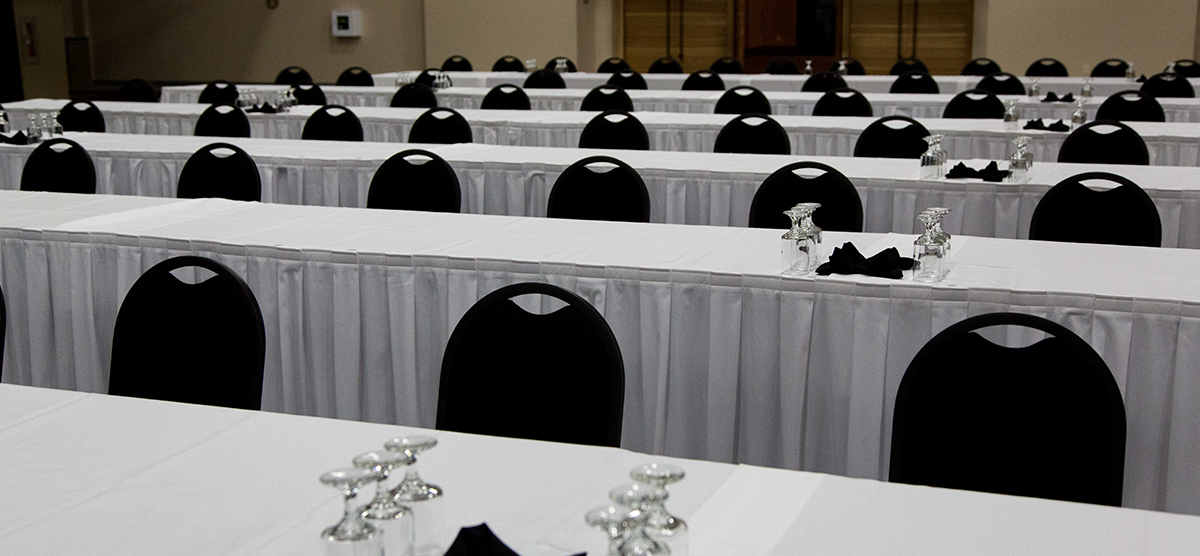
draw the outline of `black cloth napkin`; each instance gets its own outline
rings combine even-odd
[[[1063,97],[1059,97],[1053,92],[1048,92],[1046,97],[1041,100],[1041,102],[1074,102],[1074,98],[1072,93],[1066,93]]]
[[[0,134],[0,143],[3,143],[17,145],[25,145],[29,144],[28,138],[24,131],[18,131],[14,134],[10,135]]]
[[[1143,83],[1147,81],[1147,78],[1145,74],[1143,74],[1138,78],[1137,78],[1136,82]]]
[[[817,268],[816,273],[820,275],[841,274],[859,274],[894,279],[902,278],[904,270],[910,270],[914,265],[913,259],[899,256],[899,251],[895,247],[888,248],[866,259],[857,249],[852,242],[845,242],[841,248],[834,248],[828,261]]]
[[[952,179],[977,178],[990,182],[1001,182],[1010,174],[1009,170],[999,170],[997,162],[992,161],[983,170],[977,170],[961,162],[953,167],[946,175],[947,178]]]
[[[470,527],[462,527],[456,538],[445,554],[445,556],[519,556],[515,552],[496,536],[485,523]],[[586,553],[580,553],[572,556],[586,556]]]
[[[1060,119],[1053,123],[1046,126],[1047,131],[1064,132],[1069,132],[1071,128]]]
[[[261,105],[257,105],[246,110],[247,113],[260,113],[273,114],[277,112],[275,107],[268,103],[264,103]]]
[[[1041,119],[1030,119],[1025,125],[1022,129],[1031,130],[1046,130],[1046,126],[1044,124]]]

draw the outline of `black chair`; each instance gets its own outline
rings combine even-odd
[[[525,68],[523,62],[514,56],[503,56],[496,61],[493,65],[491,71],[496,72],[518,72],[525,73]]]
[[[391,99],[389,106],[400,108],[434,108],[438,106],[438,101],[435,92],[429,86],[419,83],[408,83],[398,89]]]
[[[616,447],[620,445],[624,390],[624,367],[618,342],[601,314],[580,296],[558,287],[542,283],[517,283],[491,292],[471,307],[453,329],[443,357],[437,409],[437,428],[443,430],[548,441]],[[515,297],[539,293],[566,305],[548,314],[531,314],[512,301]]]
[[[1195,98],[1195,93],[1194,89],[1187,78],[1177,74],[1169,73],[1161,73],[1150,77],[1140,86],[1140,91],[1153,97],[1172,98]]]
[[[813,222],[824,230],[854,232],[862,232],[864,219],[862,201],[855,187],[844,174],[832,167],[818,162],[805,161],[789,164],[775,171],[763,182],[754,195],[749,214],[749,226],[755,228],[789,229],[791,220],[782,212],[802,202],[816,202],[822,205],[813,215]]]
[[[680,90],[718,91],[725,90],[725,85],[719,74],[709,71],[699,70],[690,74],[684,81]]]
[[[642,75],[635,71],[627,70],[613,73],[606,83],[609,85],[617,86],[627,90],[644,90],[648,89],[647,83]]]
[[[905,116],[894,115],[881,118],[866,127],[856,142],[853,156],[858,157],[918,159],[928,149],[924,139],[930,134],[925,127],[915,120]]]
[[[657,59],[649,66],[647,73],[655,74],[656,73],[679,74],[684,73],[681,64],[676,60],[669,56],[665,56]]]
[[[1079,127],[1065,139],[1060,149],[1057,162],[1106,164],[1149,165],[1149,155],[1147,146],[1139,134],[1127,125],[1117,121],[1095,120]]]
[[[894,411],[889,478],[893,482],[1117,506],[1121,504],[1126,428],[1122,396],[1108,366],[1086,342],[1061,325],[1029,314],[991,313],[965,319],[934,336],[915,356],[899,384]],[[1017,348],[996,345],[976,331],[993,326],[1016,326],[1041,331],[1047,336],[1033,345]]]
[[[791,142],[785,129],[775,120],[767,114],[740,114],[726,124],[717,135],[714,146],[714,153],[770,154],[791,155]]]
[[[552,70],[541,69],[530,73],[524,82],[523,88],[528,89],[566,89],[565,81],[560,74]]]
[[[531,103],[527,94],[518,86],[506,84],[502,84],[494,87],[486,94],[481,103],[480,109],[519,110],[531,110]]]
[[[143,79],[132,79],[124,83],[119,90],[117,100],[128,102],[159,102],[160,98],[160,92],[154,85]]]
[[[1109,96],[1101,105],[1096,112],[1095,119],[1100,120],[1132,121],[1166,122],[1165,112],[1160,103],[1152,96],[1136,90],[1128,90],[1119,92]]]
[[[356,86],[371,87],[375,85],[374,80],[370,73],[364,68],[355,66],[348,68],[341,73],[337,79],[336,86]]]
[[[280,71],[277,76],[274,83],[278,85],[284,85],[295,86],[305,84],[314,84],[310,73],[298,66],[290,66]]]
[[[471,143],[473,139],[472,131],[469,123],[461,114],[451,108],[439,107],[428,110],[415,120],[410,130],[408,139],[409,143],[449,144],[462,143]]]
[[[744,72],[742,64],[736,58],[725,56],[714,61],[710,66],[709,71],[719,74],[741,74]]]
[[[714,108],[714,114],[741,114],[754,113],[771,115],[772,111],[770,101],[759,89],[749,86],[738,86],[726,91],[718,100]]]
[[[1107,172],[1089,172],[1067,178],[1050,189],[1038,203],[1033,213],[1030,226],[1030,239],[1048,241],[1160,247],[1162,236],[1161,218],[1154,202],[1142,188],[1127,178]],[[1082,183],[1089,180],[1098,180],[1118,184],[1115,188],[1100,191],[1090,188]]]
[[[1200,62],[1190,59],[1183,59],[1173,62],[1163,73],[1175,73],[1181,76],[1188,78],[1200,77]]]
[[[442,74],[441,70],[437,68],[429,68],[419,73],[413,80],[414,83],[422,84],[432,88],[434,87],[436,79]]]
[[[312,84],[306,85],[303,84],[292,87],[293,95],[298,105],[310,105],[323,106],[327,104],[327,100],[323,91],[319,85]]]
[[[947,104],[942,114],[942,118],[961,119],[1003,119],[1006,111],[1004,103],[992,92],[979,89],[974,89],[956,94]]]
[[[639,150],[649,150],[649,140],[647,131],[643,124],[635,117],[628,113],[616,110],[610,110],[600,114],[590,120],[581,133],[579,144],[579,148],[610,149]]]
[[[912,72],[918,72],[928,74],[929,71],[925,63],[914,57],[899,59],[889,70],[889,75],[900,76]]]
[[[314,112],[307,120],[302,131],[301,140],[360,141],[364,140],[363,128],[357,116],[346,107],[338,105],[326,105]]]
[[[235,145],[220,142],[206,145],[191,155],[180,172],[177,188],[177,197],[190,199],[203,198],[221,198],[242,201],[250,201],[257,202],[261,200],[261,180],[258,168],[253,159],[243,150]]]
[[[66,104],[57,114],[57,121],[61,124],[64,131],[89,132],[105,132],[106,128],[105,121],[102,113],[96,105],[90,101],[84,100],[73,100]]]
[[[802,85],[801,92],[819,92],[823,93],[834,89],[847,88],[848,86],[845,80],[840,76],[832,72],[821,72],[808,77]]]
[[[631,113],[635,108],[629,95],[622,88],[609,85],[603,85],[591,89],[581,102],[580,110],[601,112],[609,110],[619,110]]]
[[[466,58],[460,55],[452,55],[444,61],[440,69],[443,71],[462,71],[466,72],[473,71],[473,67],[470,61]]]
[[[927,73],[914,71],[898,76],[889,89],[889,93],[896,94],[940,94],[940,87],[934,78]]]
[[[1031,77],[1068,77],[1069,73],[1064,64],[1060,61],[1054,58],[1042,58],[1032,63],[1027,69],[1024,76]]]
[[[844,63],[846,67],[846,71],[845,75],[855,75],[857,76],[866,75],[864,66],[857,60],[851,57],[837,59],[832,63],[828,71],[836,74],[841,63]]]
[[[454,171],[446,161],[435,153],[419,149],[409,149],[391,156],[378,169],[371,180],[366,204],[366,208],[456,213],[461,211],[461,197],[460,184]]]
[[[211,105],[203,111],[196,123],[194,130],[194,136],[219,137],[240,137],[247,138],[251,136],[251,125],[247,116],[241,109],[230,105],[223,104],[219,105]]]
[[[961,71],[961,75],[968,76],[985,76],[1001,72],[1000,66],[994,61],[988,58],[977,58],[967,63]]]
[[[92,194],[96,193],[96,174],[93,162],[86,150],[77,143],[69,139],[58,137],[40,143],[29,156],[23,167],[20,184],[20,190],[27,191]]]
[[[1019,78],[1009,73],[999,72],[985,76],[976,86],[975,89],[987,91],[997,95],[1023,95],[1027,94],[1026,88]]]
[[[198,102],[204,104],[228,104],[235,105],[239,95],[236,85],[223,80],[219,80],[208,83],[199,96]]]
[[[789,58],[776,58],[769,63],[765,69],[765,73],[775,75],[797,75],[801,74],[801,70],[795,61]]]
[[[6,337],[7,321],[7,304],[1,288],[0,291],[0,365],[3,361],[4,345],[4,338]]]
[[[628,72],[632,70],[628,63],[623,59],[619,57],[610,57],[610,58],[602,62],[597,69],[597,73],[609,73]]]
[[[640,175],[629,165],[613,157],[595,154],[577,161],[562,172],[553,185],[547,203],[547,217],[552,218],[630,222],[650,222],[650,201],[648,191]]]
[[[1130,67],[1126,61],[1120,59],[1112,58],[1101,62],[1094,67],[1091,73],[1091,77],[1125,77]]]
[[[574,62],[567,57],[563,56],[558,56],[549,60],[544,69],[551,71],[556,71],[559,60],[564,60],[566,63],[566,73],[573,73],[577,72],[577,67]]]
[[[873,116],[873,109],[867,98],[859,91],[849,88],[840,88],[827,91],[813,107],[812,116],[846,116],[869,117]]]
[[[247,284],[229,268],[213,260],[195,256],[180,256],[155,264],[135,282],[121,303],[114,329],[108,394],[115,395],[254,410],[261,408],[265,354],[265,330],[259,305]],[[185,267],[198,267],[214,275],[196,284],[184,283],[171,273]]]

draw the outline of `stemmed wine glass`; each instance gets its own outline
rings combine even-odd
[[[632,525],[631,514],[632,510],[611,504],[593,508],[586,513],[584,517],[585,523],[593,528],[603,531],[608,539],[608,556],[619,556],[621,543]]]
[[[362,507],[362,513],[365,518],[379,520],[402,519],[412,512],[410,508],[399,503],[388,488],[388,477],[395,468],[409,465],[414,460],[404,452],[380,451],[370,451],[356,456],[353,461],[356,468],[372,471],[380,475],[377,482],[375,496],[370,503]]]
[[[679,466],[665,463],[650,463],[631,469],[630,477],[638,483],[662,489],[664,494],[656,503],[651,503],[646,509],[649,527],[656,528],[660,535],[668,539],[677,554],[686,553],[686,536],[688,528],[685,521],[671,514],[665,507],[665,502],[668,496],[667,487],[682,480],[686,475],[685,471]]]
[[[392,491],[394,497],[400,501],[409,501],[416,502],[430,500],[440,497],[443,493],[441,487],[426,482],[419,476],[416,464],[418,455],[437,446],[437,439],[430,436],[418,435],[394,438],[385,442],[385,448],[390,451],[404,453],[409,459],[405,467],[405,474],[402,480]]]
[[[320,476],[320,482],[338,490],[344,498],[344,514],[338,523],[323,530],[321,535],[325,540],[333,542],[352,542],[363,541],[375,538],[380,531],[362,519],[362,514],[355,502],[359,490],[366,485],[380,479],[380,474],[373,470],[353,468],[346,468],[328,471]]]
[[[782,212],[791,220],[791,228],[781,236],[781,246],[783,275],[801,275],[805,273],[803,267],[807,266],[807,261],[802,265],[799,260],[803,252],[801,244],[807,240],[800,230],[800,221],[802,214],[802,210],[796,206]]]
[[[674,553],[680,556],[686,556],[687,529],[682,520],[676,520],[671,524],[650,520],[654,507],[662,507],[668,495],[665,488],[638,483],[631,483],[615,487],[609,492],[610,499],[617,504],[634,510],[629,517],[634,523],[625,539],[621,543],[619,551],[622,556],[629,554],[667,554]]]

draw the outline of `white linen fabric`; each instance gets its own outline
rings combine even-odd
[[[550,282],[580,294],[603,314],[619,342],[627,371],[622,447],[639,451],[880,479],[887,473],[895,389],[914,354],[938,331],[971,315],[999,311],[1031,313],[1063,324],[1093,346],[1109,366],[1124,396],[1128,421],[1124,501],[1130,507],[1200,514],[1200,480],[1193,471],[1200,454],[1200,416],[1187,401],[1200,395],[1200,284],[1198,251],[1034,242],[955,236],[948,281],[933,285],[858,276],[780,277],[778,230],[597,222],[225,202],[0,191],[0,281],[9,300],[3,382],[95,392],[106,391],[112,327],[121,298],[139,275],[161,260],[184,253],[213,257],[245,278],[262,308],[268,338],[263,407],[272,411],[429,427],[434,423],[441,356],[452,328],[475,301],[499,287],[521,281]],[[910,253],[914,235],[826,233],[825,251],[850,239],[868,256],[892,245]],[[1010,332],[997,341],[1030,343],[1030,333]]]
[[[0,439],[8,448],[0,456],[0,473],[9,478],[0,510],[0,547],[13,554],[86,554],[99,556],[162,553],[196,556],[237,554],[325,556],[318,533],[342,515],[339,494],[316,481],[322,471],[347,466],[353,456],[403,434],[432,434],[440,444],[420,457],[421,476],[444,488],[441,526],[417,535],[422,556],[442,554],[460,527],[484,523],[504,542],[522,556],[559,556],[581,552],[605,554],[605,536],[587,527],[582,518],[587,509],[604,503],[610,487],[627,482],[629,469],[650,461],[669,461],[685,468],[688,477],[670,488],[669,508],[689,524],[689,553],[695,556],[851,555],[884,552],[884,548],[943,555],[967,553],[1048,556],[1165,556],[1185,553],[1200,541],[1199,517],[892,484],[757,467],[655,457],[624,450],[471,435],[367,423],[322,419],[5,385],[0,385]],[[64,444],[70,444],[70,458],[63,458]],[[371,496],[371,485],[359,497]]]
[[[324,142],[292,140],[66,133],[90,153],[97,170],[99,194],[175,197],[178,176],[191,153],[214,141],[228,142],[246,150],[259,166],[264,202],[364,208],[373,173],[389,156],[408,148],[423,148],[444,157],[457,172],[462,192],[462,212],[516,216],[544,216],[550,188],[567,166],[589,155],[604,154],[626,161],[643,177],[651,197],[651,221],[678,224],[747,226],[750,207],[758,187],[774,170],[801,159],[795,156],[593,150],[472,144],[438,145]],[[953,209],[944,225],[949,233],[988,237],[1027,238],[1032,213],[1047,190],[1065,178],[1085,172],[1104,171],[1124,176],[1141,185],[1156,203],[1163,225],[1163,247],[1200,248],[1200,168],[1037,163],[1025,184],[990,183],[975,179],[922,180],[916,160],[802,157],[830,165],[850,177],[864,204],[864,231],[916,233],[924,229],[914,216],[926,207],[941,206]],[[0,145],[0,189],[17,190],[29,146]],[[971,167],[984,168],[988,160],[967,160]]]
[[[583,127],[597,114],[574,111],[463,110],[462,114],[472,125],[474,142],[499,145],[577,147]],[[997,120],[927,119],[920,122],[932,133],[946,135],[942,145],[954,159],[1008,159],[1015,137],[1030,136],[1029,149],[1036,161],[1055,161],[1066,133],[1019,129],[1018,125]],[[860,133],[877,118],[792,116],[780,116],[775,119],[788,131],[793,154],[811,156],[851,156]],[[171,135],[192,135],[195,121],[206,106],[195,104],[97,102],[108,124],[108,132]],[[721,128],[732,119],[732,115],[643,112],[636,114],[648,130],[651,150],[668,151],[710,152]],[[1148,144],[1151,166],[1200,166],[1200,124],[1129,122]],[[423,113],[422,109],[362,107],[353,110],[362,123],[367,142],[405,142],[413,122]],[[300,106],[285,114],[250,114],[253,137],[299,139],[305,122],[317,107]],[[16,130],[28,125],[30,114],[57,110],[67,102],[62,100],[34,99],[6,105]]]

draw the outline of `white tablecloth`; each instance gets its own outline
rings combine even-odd
[[[550,188],[565,168],[586,155],[608,154],[628,162],[644,178],[651,196],[651,221],[679,224],[747,226],[750,204],[759,185],[775,170],[801,158],[793,156],[623,151],[581,151],[573,149],[472,144],[436,145],[355,144],[273,139],[222,139],[180,136],[67,133],[88,150],[98,170],[98,193],[174,197],[178,175],[190,154],[214,140],[230,141],[246,150],[259,165],[264,202],[363,208],[374,172],[388,157],[409,146],[429,149],[446,159],[457,173],[462,190],[463,212],[517,216],[544,216]],[[849,176],[863,200],[866,232],[918,232],[924,228],[915,218],[916,213],[932,205],[953,209],[944,227],[953,234],[1009,238],[1027,238],[1031,214],[1045,191],[1066,177],[1089,171],[1112,171],[1143,185],[1156,204],[1163,222],[1163,246],[1200,248],[1200,168],[1084,165],[1036,163],[1029,183],[1020,185],[969,180],[922,180],[915,160],[803,157],[831,165]],[[0,189],[18,190],[24,162],[33,147],[0,145]],[[966,163],[980,169],[987,161],[971,160]]]
[[[191,253],[214,257],[244,277],[260,303],[268,336],[263,407],[273,411],[422,426],[434,424],[441,356],[449,334],[463,313],[480,297],[510,282],[543,281],[566,287],[590,301],[605,317],[620,344],[627,374],[622,447],[639,451],[874,478],[886,477],[895,390],[913,355],[938,331],[971,315],[997,311],[1029,312],[1062,323],[1094,347],[1110,367],[1126,401],[1128,425],[1124,498],[1126,506],[1200,514],[1200,413],[1191,401],[1200,395],[1200,284],[1200,251],[1046,243],[956,236],[949,279],[937,285],[862,277],[781,278],[777,230],[598,222],[239,203],[232,201],[0,192],[0,280],[9,303],[3,381],[100,393],[106,390],[112,328],[121,298],[140,274],[168,256]],[[826,250],[851,238],[868,256],[890,245],[909,252],[914,235],[826,234]],[[1027,333],[1011,341],[1030,342]]]
[[[471,123],[475,143],[559,147],[577,147],[583,127],[597,114],[574,111],[533,111],[465,110],[461,114]],[[942,144],[952,159],[1008,159],[1015,137],[1029,136],[1031,152],[1037,161],[1055,161],[1066,133],[1018,129],[1015,125],[996,120],[926,119],[921,122],[930,132],[947,135]],[[104,113],[109,132],[169,135],[192,135],[196,119],[206,106],[194,104],[100,102],[96,104]],[[851,156],[859,134],[876,118],[792,116],[776,117],[789,134],[794,155]],[[720,129],[734,117],[729,115],[644,112],[636,114],[649,131],[651,150],[711,152]],[[1152,166],[1200,166],[1200,124],[1133,122],[1129,124],[1142,135],[1148,146]],[[363,107],[353,110],[362,122],[367,142],[406,142],[411,124],[425,111],[421,109]],[[252,136],[268,138],[300,138],[305,121],[317,107],[300,106],[285,114],[251,114]],[[33,99],[5,106],[16,129],[26,126],[31,113],[59,110],[66,100]]]
[[[651,460],[650,456],[622,450],[508,439],[3,385],[0,390],[0,472],[6,477],[0,543],[5,554],[87,554],[96,556],[165,553],[187,556],[242,554],[326,556],[317,533],[341,517],[339,495],[316,481],[322,471],[348,465],[351,457],[397,435],[420,433],[437,435],[440,445],[420,457],[421,475],[445,488],[442,535],[422,535],[420,545],[446,546],[458,528],[484,522],[502,540],[523,556],[559,556],[578,552],[605,553],[604,537],[583,523],[584,511],[605,501],[608,488],[628,481],[628,469]],[[1040,556],[1163,556],[1185,554],[1200,541],[1200,519],[1188,516],[901,485],[745,466],[676,459],[688,476],[670,488],[669,510],[688,521],[691,556],[853,555],[873,553],[972,554],[1024,554]],[[359,499],[373,494],[368,486]]]

